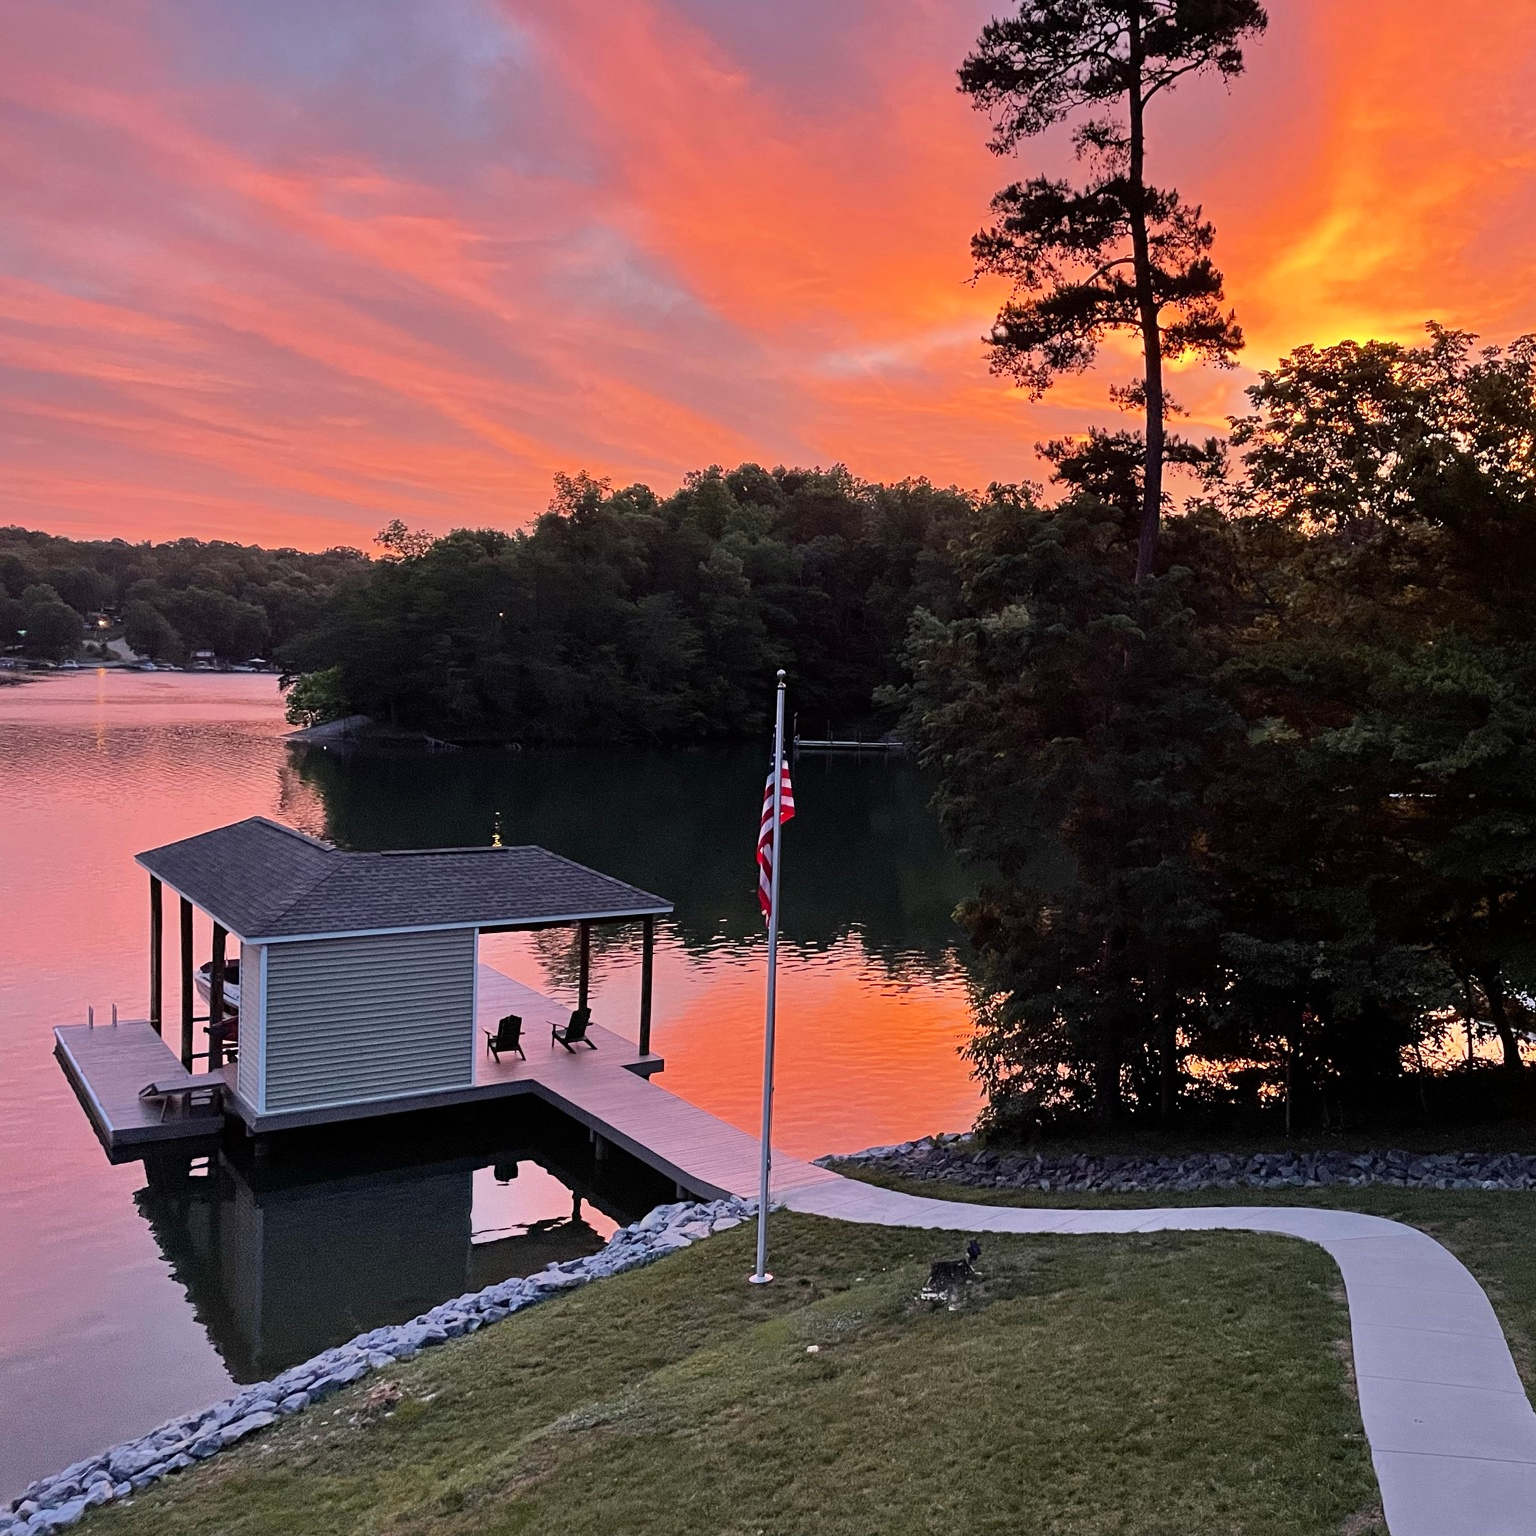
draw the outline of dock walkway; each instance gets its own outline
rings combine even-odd
[[[443,1109],[533,1094],[667,1177],[685,1191],[710,1199],[731,1195],[755,1198],[758,1188],[759,1140],[648,1080],[665,1065],[660,1055],[641,1056],[632,1041],[595,1025],[590,1032],[598,1049],[568,1051],[549,1042],[549,1026],[568,1020],[569,1008],[483,963],[477,975],[477,1026],[473,1084],[404,1098],[258,1115],[228,1094],[225,1114],[238,1116],[255,1135],[428,1109]],[[163,1111],[161,1103],[139,1099],[139,1090],[149,1081],[223,1082],[233,1089],[234,1067],[194,1079],[148,1022],[127,1020],[114,1025],[56,1027],[56,1055],[110,1156],[130,1158],[159,1143],[218,1134],[222,1124],[216,1115]],[[496,1020],[508,1012],[523,1016],[526,1060],[504,1053],[499,1063],[486,1052],[480,1030],[494,1030]],[[834,1180],[837,1176],[812,1164],[775,1153],[774,1192]]]
[[[132,1156],[151,1146],[219,1134],[223,1122],[220,1110],[203,1106],[191,1109],[183,1102],[141,1099],[140,1090],[149,1083],[220,1083],[232,1080],[233,1068],[194,1078],[147,1021],[126,1021],[109,1024],[55,1027],[55,1054],[99,1138],[111,1156]]]
[[[660,1058],[640,1058],[632,1041],[594,1027],[597,1051],[550,1049],[549,1025],[566,1022],[570,1010],[483,963],[479,972],[479,1015],[482,1028],[491,1029],[499,1016],[513,1011],[523,1016],[526,1062],[505,1054],[498,1064],[482,1053],[478,1059],[477,1086],[525,1084],[540,1097],[690,1191],[709,1198],[728,1196],[756,1197],[759,1180],[759,1140],[649,1080],[649,1073],[663,1065]],[[837,1180],[838,1176],[813,1164],[775,1152],[773,1190]]]

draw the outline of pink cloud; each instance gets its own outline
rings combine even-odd
[[[413,8],[379,5],[216,12],[168,0],[12,7],[0,61],[0,193],[9,215],[0,251],[0,518],[76,532],[364,543],[391,516],[430,527],[520,523],[543,506],[553,472],[581,467],[670,489],[686,470],[715,461],[845,462],[871,477],[917,474],[974,485],[1033,473],[1036,439],[1112,418],[1104,388],[1135,365],[1123,352],[1034,405],[987,373],[978,340],[999,295],[968,284],[967,241],[998,183],[1062,156],[1053,143],[1012,164],[986,154],[983,123],[953,89],[953,72],[987,7],[937,8],[906,0],[775,11],[753,0],[727,15],[686,0],[443,0],[428,31]],[[1352,333],[1411,334],[1430,315],[1502,336],[1531,327],[1531,180],[1536,167],[1536,16],[1512,0],[1473,0],[1453,16],[1427,0],[1305,0],[1284,9],[1231,92],[1204,84],[1183,94],[1157,125],[1156,166],[1217,218],[1220,252],[1259,367],[1295,343]],[[1245,376],[1187,375],[1176,385],[1199,426],[1221,423]]]

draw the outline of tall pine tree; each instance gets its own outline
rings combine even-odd
[[[1138,332],[1144,357],[1143,377],[1115,397],[1145,413],[1145,437],[1136,581],[1151,573],[1159,534],[1168,403],[1163,382],[1163,360],[1191,353],[1225,366],[1244,343],[1234,315],[1223,309],[1223,282],[1210,257],[1215,232],[1198,207],[1146,181],[1146,113],[1153,100],[1190,75],[1212,70],[1228,80],[1243,70],[1242,42],[1267,26],[1267,14],[1257,0],[1023,0],[1015,16],[989,22],[960,70],[960,89],[993,118],[992,151],[1011,154],[1022,141],[1076,117],[1075,148],[1091,173],[1082,187],[1041,176],[1005,187],[992,201],[997,221],[972,241],[978,272],[1008,276],[1015,286],[990,335],[992,367],[1039,395],[1060,373],[1086,370],[1109,331]]]

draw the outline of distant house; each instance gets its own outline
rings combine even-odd
[[[194,666],[203,667],[213,667],[217,661],[216,653],[212,650],[197,650],[192,653],[192,659]]]

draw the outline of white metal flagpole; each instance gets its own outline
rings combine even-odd
[[[785,714],[785,670],[777,672],[776,710],[773,765],[771,772],[773,787],[765,1029],[756,1271],[748,1278],[754,1284],[767,1284],[773,1278],[766,1268],[771,1156],[771,1133],[776,997],[776,969],[781,861],[784,722]]]

